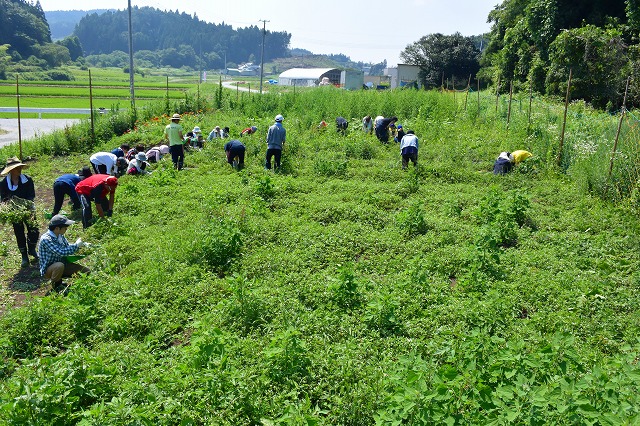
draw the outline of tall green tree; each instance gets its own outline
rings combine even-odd
[[[474,38],[466,37],[457,32],[452,35],[445,35],[438,33],[421,37],[419,41],[409,45],[401,52],[400,56],[406,63],[419,66],[420,70],[419,76],[424,87],[437,87],[441,85],[443,75],[447,78],[454,77],[457,81],[467,80],[470,75],[475,76],[479,69],[480,50],[474,43]]]
[[[78,58],[83,56],[83,50],[80,41],[78,37],[72,35],[65,38],[55,43],[67,48],[69,52],[70,58],[72,61],[76,61]]]
[[[547,78],[547,92],[552,93],[559,93],[566,89],[568,70],[572,69],[572,80],[571,89],[572,97],[583,99],[600,108],[616,106],[620,104],[624,87],[624,81],[629,72],[629,58],[627,52],[627,47],[623,41],[621,31],[616,29],[604,29],[591,24],[585,27],[564,31],[553,41],[550,47],[550,66]]]
[[[0,43],[10,45],[9,52],[19,57],[27,57],[34,54],[34,46],[40,44],[51,43],[50,31],[43,10],[38,0],[35,4],[24,0],[3,0],[0,3]]]

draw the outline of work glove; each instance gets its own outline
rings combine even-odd
[[[82,238],[78,238],[76,242],[75,241],[75,245],[79,248],[80,248],[86,245],[86,243],[85,243],[80,239]]]
[[[111,217],[113,212],[113,210],[109,209],[111,210],[107,210],[106,212],[106,216],[108,217]]]

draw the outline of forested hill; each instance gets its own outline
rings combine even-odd
[[[23,0],[3,0],[0,4],[0,45],[7,44],[11,47],[10,51],[15,53],[25,58],[38,52],[36,46],[40,46],[51,42],[51,37],[49,28],[43,11],[39,2],[33,3]]]
[[[132,7],[133,46],[135,51],[157,51],[171,49],[176,49],[176,56],[184,55],[187,51],[199,57],[210,67],[223,67],[226,53],[226,61],[239,63],[261,58],[262,30],[257,26],[235,29],[225,23],[215,24],[202,21],[195,15],[161,10],[149,7]],[[108,54],[117,50],[128,52],[128,14],[127,10],[90,14],[81,19],[74,32],[80,41],[85,55]],[[285,32],[273,32],[267,31],[265,39],[265,60],[287,56],[291,35]]]

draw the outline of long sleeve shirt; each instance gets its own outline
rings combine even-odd
[[[10,174],[0,180],[0,201],[6,201],[13,197],[17,197],[31,201],[35,200],[35,190],[33,181],[28,175],[21,174],[17,185],[13,185]]]
[[[75,244],[70,244],[63,234],[58,236],[50,230],[41,236],[38,251],[41,275],[44,276],[48,267],[54,263],[63,261],[64,256],[68,256],[71,255],[77,251],[79,247]]]
[[[277,122],[270,127],[269,127],[266,140],[268,149],[277,149],[282,150],[286,137],[286,131],[282,124]]]

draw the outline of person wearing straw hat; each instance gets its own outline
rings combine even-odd
[[[64,174],[58,177],[54,182],[53,186],[54,202],[54,206],[51,214],[56,215],[59,213],[62,207],[65,195],[68,195],[73,205],[73,210],[79,210],[82,206],[78,194],[76,193],[75,186],[83,179],[91,176],[92,174],[91,169],[87,166],[85,166],[75,174]]]
[[[164,132],[164,139],[168,142],[174,166],[177,170],[182,170],[184,163],[184,138],[182,126],[180,125],[181,117],[180,115],[176,113],[171,117],[171,123],[166,126]]]
[[[12,223],[18,247],[22,257],[21,267],[25,267],[29,266],[29,254],[37,260],[38,259],[36,248],[39,236],[39,232],[35,216],[35,188],[32,178],[22,173],[23,169],[29,167],[16,157],[11,157],[6,162],[5,168],[0,172],[0,176],[5,176],[0,182],[0,202],[13,202],[19,205],[26,205],[31,212],[28,218],[26,215],[22,221]]]
[[[75,223],[74,221],[69,219],[62,215],[56,215],[51,218],[48,227],[48,232],[44,233],[40,239],[39,247],[40,263],[40,272],[43,277],[50,279],[53,290],[58,291],[62,291],[65,287],[62,281],[62,277],[69,277],[78,273],[89,274],[90,270],[84,266],[74,263],[69,257],[77,252],[79,248],[89,245],[78,238],[74,244],[70,244],[66,238],[65,234],[69,226]]]
[[[84,230],[92,225],[92,212],[91,201],[94,201],[98,215],[102,218],[106,217],[111,217],[113,211],[115,192],[119,180],[116,177],[104,174],[97,174],[81,181],[76,187],[76,191],[80,198],[82,206],[82,221]],[[107,194],[109,197],[107,200]]]
[[[147,156],[144,152],[140,152],[136,154],[134,159],[129,162],[129,168],[126,173],[130,175],[134,175],[151,174],[147,169],[148,165],[149,165]]]

